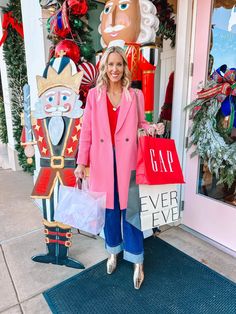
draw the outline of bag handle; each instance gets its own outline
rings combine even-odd
[[[82,181],[82,185],[81,189],[84,191],[89,191],[89,179],[85,177]]]
[[[79,178],[78,179],[77,177],[74,185],[74,189],[81,189],[81,182]]]
[[[138,129],[138,137],[143,136],[149,136],[157,138],[162,138],[163,136],[164,135],[160,135],[156,134],[152,136],[144,129]],[[134,89],[135,93],[135,94],[137,105],[138,121],[142,120],[141,119],[141,115],[139,103],[138,94],[138,89],[136,88]]]

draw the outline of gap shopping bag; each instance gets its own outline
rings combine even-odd
[[[59,191],[59,201],[54,216],[55,220],[69,225],[73,227],[92,234],[96,235],[100,233],[104,225],[105,217],[106,197],[106,193],[100,192],[92,192],[88,190],[85,186],[87,180],[83,180],[82,186],[81,190],[75,187],[70,187],[61,185]]]
[[[174,140],[170,139],[152,137],[148,136],[139,137],[138,149],[138,153],[136,173],[136,183],[139,184],[157,185],[164,184],[173,184],[184,183],[184,180],[178,157],[177,152],[175,146]]]
[[[140,216],[141,226],[140,230],[144,231],[149,229],[176,222],[180,219],[180,211],[178,199],[178,192],[176,184],[150,185],[144,185],[140,184],[139,187],[139,194],[141,206],[140,211]]]
[[[126,221],[128,222],[138,229],[144,231],[164,225],[176,222],[180,219],[180,211],[178,201],[177,187],[175,184],[155,185],[137,185],[135,179],[136,175],[136,171],[132,171],[131,174],[129,188],[128,200],[126,212]]]

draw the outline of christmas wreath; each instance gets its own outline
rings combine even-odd
[[[166,39],[170,39],[171,42],[170,45],[173,49],[175,47],[176,27],[174,12],[173,6],[169,4],[167,0],[152,0],[152,1],[155,6],[157,10],[157,16],[160,22],[158,31],[157,32],[157,37],[160,38],[161,44],[161,48],[163,43],[163,39],[168,40]]]
[[[197,98],[189,105],[186,108],[190,109],[190,117],[192,120],[192,124],[189,131],[190,142],[188,146],[189,148],[193,145],[195,145],[195,149],[191,156],[192,157],[198,154],[205,162],[206,160],[210,172],[215,175],[219,183],[225,183],[230,187],[236,178],[236,145],[235,136],[236,120],[235,116],[236,98],[236,69],[228,69],[226,65],[223,65],[214,72],[204,88],[197,93]]]

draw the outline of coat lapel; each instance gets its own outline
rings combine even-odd
[[[131,93],[130,95],[132,99],[132,100],[129,100],[123,88],[123,90],[122,95],[120,103],[120,112],[119,112],[117,124],[115,133],[119,133],[118,132],[121,128],[124,123],[124,122],[129,111],[131,106],[133,98]]]
[[[102,127],[104,130],[104,131],[108,138],[109,137],[111,136],[110,131],[110,126],[108,117],[107,104],[107,100],[106,89],[104,86],[101,91],[101,96],[95,101],[98,101],[98,107],[99,115],[98,113],[99,119],[101,121],[99,121],[102,126]],[[97,96],[98,98],[98,95]]]

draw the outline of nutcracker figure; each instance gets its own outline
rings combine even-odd
[[[67,57],[54,58],[54,62],[45,69],[43,77],[37,76],[37,83],[39,100],[36,104],[34,112],[30,113],[30,104],[26,95],[27,91],[25,89],[24,118],[24,126],[22,136],[22,144],[25,148],[25,154],[30,159],[34,154],[34,144],[37,144],[38,149],[40,156],[40,170],[32,192],[32,198],[42,199],[42,206],[45,240],[48,251],[46,254],[42,254],[32,257],[33,261],[44,263],[49,263],[81,269],[85,267],[76,260],[68,257],[68,251],[71,244],[71,227],[54,220],[54,212],[56,209],[58,194],[60,184],[70,186],[76,186],[76,180],[74,174],[74,169],[76,165],[76,156],[83,112],[81,108],[82,103],[79,98],[79,89],[83,75],[82,71],[78,72],[76,67],[73,61]]]
[[[125,49],[130,71],[132,75],[132,87],[142,89],[145,100],[145,108],[146,118],[148,121],[152,121],[154,102],[154,79],[155,71],[158,59],[157,48],[155,44],[156,31],[158,31],[159,21],[156,15],[156,8],[150,0],[126,0],[122,1],[116,0],[107,0],[103,11],[100,17],[101,23],[99,26],[99,31],[102,36],[101,40],[101,44],[104,48],[110,45],[116,45],[119,39],[125,41]],[[97,54],[97,63],[99,62],[102,53]]]

